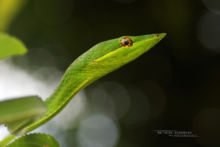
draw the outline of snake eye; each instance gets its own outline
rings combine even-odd
[[[121,40],[121,45],[125,47],[129,47],[133,45],[133,41],[130,39],[132,38],[126,37]]]

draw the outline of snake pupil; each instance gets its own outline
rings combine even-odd
[[[127,40],[123,43],[126,45],[130,44],[129,43],[129,41]]]

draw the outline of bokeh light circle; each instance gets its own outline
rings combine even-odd
[[[115,122],[108,117],[104,115],[100,114],[94,114],[89,116],[83,120],[82,121],[79,127],[78,134],[78,140],[81,147],[114,147],[116,144],[119,138],[119,133],[118,128]]]
[[[202,0],[202,1],[207,8],[212,11],[216,13],[219,13],[220,15],[220,1],[218,0]]]
[[[93,112],[104,113],[109,116],[110,116],[115,119],[119,119],[123,117],[127,112],[129,108],[130,104],[130,96],[127,89],[122,85],[119,83],[111,81],[107,81],[100,83],[92,89],[90,95],[89,93],[90,100],[89,98],[90,104],[90,106]]]
[[[146,96],[144,92],[135,87],[133,87],[128,91],[130,92],[131,100],[131,106],[129,108],[128,112],[125,116],[123,120],[123,123],[128,127],[134,127],[132,128],[138,127],[144,124],[149,120],[151,112],[149,100],[147,96]]]
[[[220,113],[220,109],[216,108],[206,108],[198,113],[194,118],[193,121],[193,129],[198,136],[199,136],[197,139],[199,143],[205,146],[215,147],[219,147],[220,146],[220,142],[219,138],[220,134],[220,126],[219,128],[220,121],[220,117],[219,119]]]
[[[210,12],[207,12],[201,19],[199,23],[198,30],[198,35],[197,33],[198,38],[203,46],[212,51],[219,52],[220,52],[220,26],[220,15],[215,14]]]

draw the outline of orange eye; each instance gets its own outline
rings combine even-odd
[[[121,45],[125,47],[129,47],[133,45],[133,41],[130,39],[132,38],[126,37],[121,40]]]

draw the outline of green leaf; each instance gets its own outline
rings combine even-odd
[[[7,100],[0,102],[0,124],[5,124],[8,128],[11,133],[15,135],[22,135],[22,132],[21,132],[23,128],[32,122],[36,120],[41,116],[47,112],[47,107],[45,103],[39,97],[35,96],[31,96],[27,97],[19,98],[15,99]]]
[[[46,134],[36,133],[35,134],[31,134],[23,136],[17,139],[11,143],[6,146],[7,147],[59,147],[59,143],[55,140],[55,138],[51,136]]]
[[[1,33],[0,31],[0,59],[6,58],[12,56],[18,55],[22,55],[28,52],[27,51],[27,50],[24,44],[20,41],[14,37],[11,36],[4,33]]]

